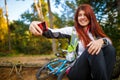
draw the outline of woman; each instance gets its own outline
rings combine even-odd
[[[35,35],[42,35],[48,38],[70,38],[73,32],[77,35],[79,39],[78,42],[77,52],[78,54],[78,58],[74,64],[70,69],[68,76],[70,80],[111,80],[111,76],[113,69],[113,67],[115,63],[115,50],[113,46],[111,41],[103,31],[100,26],[96,19],[95,15],[90,5],[86,4],[81,4],[77,9],[75,15],[74,21],[75,21],[74,27],[67,27],[59,29],[50,29],[44,30],[39,28],[38,24],[42,22],[34,21],[30,24],[29,30]]]

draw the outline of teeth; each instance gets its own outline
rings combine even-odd
[[[87,21],[81,21],[83,23]]]
[[[81,20],[81,22],[86,22],[86,20]]]

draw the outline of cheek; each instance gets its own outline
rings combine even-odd
[[[82,18],[78,17],[78,23],[80,23],[81,19]]]
[[[82,18],[78,17],[78,21]]]

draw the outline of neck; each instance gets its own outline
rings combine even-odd
[[[90,27],[88,26],[86,26],[82,29],[87,33],[88,32]]]
[[[86,25],[83,29],[85,32],[87,30],[87,26]]]

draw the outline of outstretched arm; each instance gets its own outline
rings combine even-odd
[[[30,32],[35,35],[39,36],[42,35],[48,38],[69,38],[70,39],[73,29],[73,27],[66,27],[58,29],[54,29],[48,28],[46,25],[42,26],[47,28],[40,28],[39,24],[42,23],[38,21],[34,21],[30,24],[29,28]],[[47,30],[44,30],[45,29]]]

